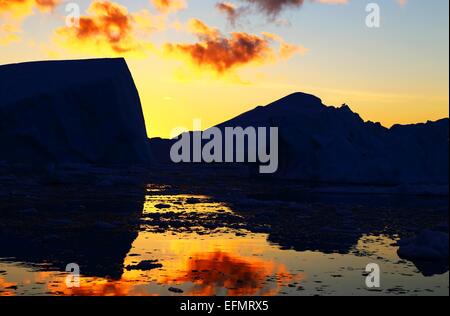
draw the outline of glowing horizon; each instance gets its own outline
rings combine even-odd
[[[140,94],[149,137],[169,137],[172,130],[178,127],[192,128],[193,119],[201,119],[205,128],[218,124],[259,105],[265,105],[294,92],[303,92],[316,95],[327,105],[338,105],[346,103],[365,120],[378,122],[387,127],[397,124],[419,123],[449,117],[448,28],[448,1],[390,0],[378,1],[381,9],[381,29],[370,29],[365,24],[366,4],[373,1],[319,0],[305,3],[301,6],[288,1],[273,1],[277,6],[251,5],[251,1],[241,0],[226,2],[218,0],[180,0],[169,2],[155,0],[107,1],[80,0],[82,22],[79,29],[65,27],[65,1],[29,1],[0,1],[0,64],[40,60],[115,57],[123,55],[126,59]]]

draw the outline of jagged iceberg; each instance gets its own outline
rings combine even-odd
[[[437,231],[425,230],[415,237],[404,239],[398,242],[399,247],[398,253],[400,257],[408,259],[425,260],[444,260],[449,258],[449,235],[446,233]]]
[[[407,185],[448,185],[449,139],[449,119],[444,119],[439,121],[413,125],[396,125],[389,129],[378,123],[365,122],[347,106],[337,107],[325,106],[320,99],[312,95],[301,93],[295,93],[266,106],[261,106],[219,125],[220,130],[226,127],[279,127],[279,167],[277,176],[283,178],[322,183],[354,184]],[[169,162],[168,155],[160,152],[168,153],[173,140],[152,139],[150,143],[152,148],[157,151],[160,161]]]

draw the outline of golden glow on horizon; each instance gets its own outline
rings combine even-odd
[[[266,235],[259,235],[250,243],[239,238],[232,234],[226,234],[215,236],[209,236],[205,239],[195,239],[195,234],[191,234],[185,239],[167,234],[142,233],[134,243],[131,251],[124,261],[124,267],[135,264],[136,257],[129,255],[137,252],[144,256],[149,256],[148,251],[152,249],[164,249],[164,255],[168,259],[161,261],[163,268],[148,271],[130,270],[124,269],[122,277],[118,280],[114,280],[98,277],[80,277],[80,287],[68,288],[66,284],[66,273],[39,272],[34,280],[24,280],[26,284],[36,283],[45,284],[48,288],[48,292],[54,295],[75,296],[156,296],[168,294],[166,287],[182,287],[187,290],[182,295],[196,296],[217,295],[225,291],[228,296],[241,296],[245,295],[270,296],[279,294],[282,288],[293,282],[299,283],[305,278],[302,273],[294,274],[290,273],[284,264],[270,260],[248,255],[251,253],[261,255],[270,250],[271,246],[267,246]],[[0,278],[0,288],[17,285]],[[1,295],[15,295],[14,291],[6,291]],[[267,282],[268,278],[274,278],[273,282]],[[138,257],[138,261],[143,259]]]
[[[144,110],[149,137],[170,137],[172,130],[178,127],[184,127],[191,130],[194,119],[201,119],[203,128],[207,128],[223,122],[260,105],[266,105],[289,94],[299,91],[314,94],[321,98],[325,105],[336,106],[346,103],[366,121],[380,122],[383,126],[390,127],[395,124],[409,124],[436,120],[449,117],[448,98],[448,88],[445,87],[446,81],[433,82],[429,81],[425,87],[420,80],[409,87],[410,93],[406,88],[401,92],[394,92],[395,83],[399,81],[394,78],[385,78],[383,87],[375,87],[373,91],[367,90],[364,84],[349,82],[339,82],[339,75],[326,78],[326,82],[313,86],[300,82],[296,83],[288,78],[276,75],[272,78],[262,71],[257,73],[245,72],[239,77],[228,76],[219,80],[204,73],[191,73],[185,68],[180,69],[176,63],[154,63],[154,68],[148,63],[144,64],[139,61],[128,60],[139,91]],[[339,83],[338,88],[329,89],[333,81]],[[178,77],[180,71],[185,75],[181,78]],[[308,77],[310,73],[305,73],[301,77]]]
[[[43,7],[30,0],[9,12],[6,7],[0,7],[0,18],[9,17],[0,24],[0,64],[35,60],[66,59],[125,56],[140,94],[149,137],[169,137],[173,129],[181,127],[191,129],[193,119],[201,119],[204,128],[219,124],[259,105],[265,105],[289,94],[300,91],[313,94],[321,98],[324,104],[338,106],[345,102],[365,120],[378,122],[387,127],[397,123],[404,124],[423,122],[449,117],[448,59],[434,60],[422,51],[414,52],[406,56],[393,48],[381,55],[375,62],[364,54],[370,51],[347,49],[354,54],[343,60],[314,46],[315,42],[304,43],[304,33],[292,43],[272,32],[267,22],[251,32],[243,25],[234,30],[251,48],[246,58],[236,59],[234,55],[223,48],[234,47],[241,56],[240,45],[233,45],[233,32],[228,29],[203,20],[192,27],[193,22],[198,18],[196,10],[187,18],[182,19],[175,13],[187,6],[186,13],[191,7],[189,1],[177,1],[174,7],[164,7],[165,2],[153,1],[154,7],[131,9],[122,2],[123,6],[113,5],[93,6],[82,14],[85,22],[82,32],[63,28],[64,18],[52,11],[54,1]],[[24,15],[42,20],[35,22],[40,30],[44,22],[52,22],[48,37],[31,33],[27,35]],[[413,1],[397,1],[400,5],[393,6],[404,12],[414,5]],[[354,1],[320,1],[324,7],[331,3],[348,4],[340,7],[350,7]],[[155,42],[153,36],[165,31],[175,33],[165,38],[165,33]],[[168,43],[175,47],[170,54],[164,48]],[[292,37],[293,29],[285,31]],[[218,61],[216,55],[222,56]]]

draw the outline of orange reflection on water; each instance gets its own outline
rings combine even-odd
[[[80,286],[71,288],[67,287],[65,282],[66,278],[65,276],[55,275],[49,272],[42,272],[40,275],[40,281],[46,282],[49,289],[53,295],[66,296],[146,296],[151,294],[144,290],[141,286],[145,285],[145,281],[133,280],[129,280],[125,278],[118,280],[111,280],[104,278],[80,277]]]
[[[215,213],[219,210],[228,213],[232,213],[232,211],[226,204],[213,201],[210,196],[200,195],[186,195],[182,194],[176,195],[160,195],[152,194],[146,196],[146,200],[144,204],[144,214],[173,212],[178,213],[198,213],[202,214],[211,213]],[[166,205],[166,208],[158,208],[157,205],[162,205]]]
[[[218,251],[209,253],[199,253],[189,258],[185,264],[186,268],[184,272],[177,270],[172,271],[166,270],[165,275],[176,275],[172,277],[162,276],[160,271],[156,270],[150,271],[125,271],[120,280],[110,280],[103,278],[96,278],[80,277],[80,287],[68,288],[65,283],[65,276],[53,274],[49,272],[42,272],[39,279],[47,284],[49,291],[55,295],[74,296],[138,296],[161,295],[161,287],[166,288],[165,295],[171,294],[166,290],[171,286],[180,286],[186,290],[184,295],[207,296],[219,295],[238,296],[265,295],[278,295],[282,286],[286,286],[292,282],[298,282],[302,280],[302,275],[293,275],[289,273],[284,265],[253,258],[239,257],[225,252]]]
[[[221,289],[226,289],[226,295],[232,296],[275,295],[279,293],[281,286],[286,285],[294,281],[300,281],[303,276],[288,273],[286,267],[282,264],[276,264],[272,262],[249,258],[239,257],[220,251],[216,251],[209,253],[200,253],[193,256],[187,262],[186,274],[182,276],[167,280],[165,283],[172,283],[181,284],[189,282],[193,283],[194,285],[187,295],[209,296],[218,295]],[[271,277],[275,279],[269,281]]]
[[[7,282],[4,278],[0,277],[0,296],[15,296],[15,292],[13,291],[13,287],[17,287],[17,283]]]

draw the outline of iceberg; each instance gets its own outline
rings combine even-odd
[[[275,176],[279,178],[314,183],[356,185],[371,185],[396,186],[403,191],[411,185],[427,188],[431,186],[448,186],[449,162],[449,118],[437,121],[411,125],[396,125],[391,128],[385,128],[380,123],[366,122],[347,105],[337,107],[324,105],[318,97],[303,93],[295,93],[265,106],[261,106],[216,126],[222,130],[228,127],[239,127],[243,128],[254,127],[279,127],[279,168]],[[151,139],[150,146],[154,152],[158,152],[157,159],[162,163],[170,163],[169,151],[175,140]],[[254,169],[250,164],[249,169]]]
[[[139,96],[130,72],[124,59],[116,59],[104,59],[32,62],[0,66],[0,160],[5,164],[48,165],[76,164],[99,165],[147,165],[152,159],[147,143],[146,129]]]

